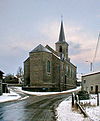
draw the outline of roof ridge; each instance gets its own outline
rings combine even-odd
[[[41,44],[38,45],[38,46],[34,48],[31,52],[47,52],[51,53],[52,52]]]

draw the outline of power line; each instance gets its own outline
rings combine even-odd
[[[92,65],[93,67],[93,63],[94,64],[97,53],[98,48],[99,44],[100,36],[100,32],[99,34],[96,47],[95,49],[95,53],[93,58]]]

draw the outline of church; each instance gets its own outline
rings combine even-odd
[[[55,44],[56,50],[52,49],[49,45],[44,46],[40,44],[30,52],[29,51],[29,56],[24,62],[24,84],[23,89],[29,90],[32,91],[62,91],[74,88],[76,87],[76,73],[77,69],[75,65],[71,63],[70,59],[68,56],[68,46],[69,46],[65,39],[64,29],[63,25],[63,21],[61,21],[61,23],[59,37],[58,41]]]

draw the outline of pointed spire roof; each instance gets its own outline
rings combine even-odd
[[[66,43],[67,44],[66,40],[65,42],[65,37],[63,24],[63,20],[61,20],[61,24],[60,31],[59,38],[58,42],[55,43]]]
[[[40,44],[38,46],[31,51],[31,53],[34,52],[47,52],[51,53],[52,52],[45,47]]]
[[[61,21],[61,25],[59,37],[59,41],[61,42],[65,42],[65,37],[63,25],[63,21]]]

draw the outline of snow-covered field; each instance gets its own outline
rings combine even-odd
[[[93,106],[88,106],[86,107],[86,111],[89,116],[89,118],[84,118],[84,116],[75,110],[72,109],[71,104],[71,96],[70,98],[65,100],[60,103],[56,110],[57,110],[57,121],[100,121],[100,106],[96,106],[96,102],[97,104],[96,100],[97,96],[96,95],[92,95],[91,99],[90,100],[86,100],[80,101],[84,104],[89,104]],[[100,95],[99,93],[99,97],[100,99]]]

